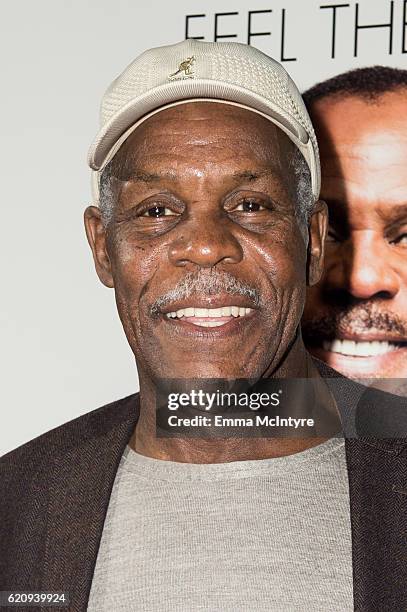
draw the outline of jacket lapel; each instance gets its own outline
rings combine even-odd
[[[43,567],[42,590],[66,592],[69,596],[71,612],[81,612],[86,610],[104,522],[117,469],[125,447],[131,436],[137,419],[137,414],[133,402],[131,410],[126,411],[124,416],[117,410],[121,419],[107,431],[99,435],[93,435],[54,460],[53,468],[49,477],[49,498],[46,531],[45,560]]]
[[[404,440],[378,439],[353,439],[345,440],[349,480],[352,535],[354,603],[356,612],[376,612],[380,611],[403,612],[407,611],[407,464]]]
[[[340,412],[344,432],[349,485],[352,538],[352,549],[354,608],[356,612],[407,612],[407,400],[356,383],[338,373],[319,360],[313,360],[335,398]]]

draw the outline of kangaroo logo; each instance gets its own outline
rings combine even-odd
[[[194,56],[192,56],[187,58],[179,64],[177,71],[172,74],[168,77],[169,80],[173,80],[178,78],[182,79],[187,78],[194,78],[194,72],[192,67],[196,60]]]

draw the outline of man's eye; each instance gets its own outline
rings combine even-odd
[[[407,233],[403,233],[391,242],[400,246],[407,247]]]
[[[160,205],[155,205],[150,207],[142,213],[141,217],[152,217],[156,218],[164,216],[173,216],[175,215],[174,211],[167,207]]]
[[[247,199],[239,203],[239,204],[235,209],[235,211],[252,212],[257,212],[266,208],[259,203],[253,200]]]

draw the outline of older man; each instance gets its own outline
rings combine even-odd
[[[391,386],[400,392],[407,393],[407,384],[403,381],[407,376],[407,180],[405,169],[407,162],[407,71],[377,66],[352,71],[335,77],[314,87],[304,95],[311,114],[320,145],[322,167],[322,196],[329,206],[330,225],[327,238],[325,273],[320,283],[309,289],[304,317],[303,331],[310,351],[344,374],[359,379],[392,378]]]
[[[407,569],[403,553],[406,451],[404,440],[343,438],[335,435],[360,398],[362,388],[340,377],[337,386],[327,384],[336,373],[308,356],[299,333],[306,286],[319,280],[322,270],[327,207],[319,200],[319,161],[314,133],[297,88],[280,65],[253,48],[238,44],[186,41],[177,45],[150,50],[135,60],[112,85],[102,101],[102,128],[90,151],[95,201],[85,212],[86,231],[100,280],[114,289],[119,314],[138,367],[140,392],[75,420],[7,455],[2,461],[3,485],[2,548],[0,589],[66,592],[70,610],[110,611],[149,610],[308,610],[402,610],[407,602]],[[331,433],[322,434],[318,426],[300,435],[197,437],[156,435],[156,407],[163,380],[197,381],[288,380],[316,381],[322,392],[315,396]],[[386,407],[385,415],[400,406],[385,394],[374,391],[366,405],[371,409]],[[294,391],[286,411],[307,416],[306,397]]]

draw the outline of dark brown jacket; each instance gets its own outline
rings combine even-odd
[[[0,590],[61,591],[70,593],[70,612],[86,611],[104,521],[115,476],[121,456],[137,422],[139,408],[137,395],[132,395],[84,415],[45,434],[4,456],[0,461]],[[362,439],[351,438],[345,441],[350,493],[353,562],[354,608],[359,612],[407,612],[407,447],[405,439],[382,439],[369,437]],[[340,410],[348,416],[357,404],[361,406],[361,387],[344,378],[334,390]],[[367,414],[366,410],[377,411],[380,426],[384,407],[387,415],[404,408],[392,395],[375,393],[363,402],[361,415]],[[332,377],[332,371],[319,365],[322,375]],[[32,607],[23,610],[40,610]],[[370,433],[368,427],[362,433]]]

